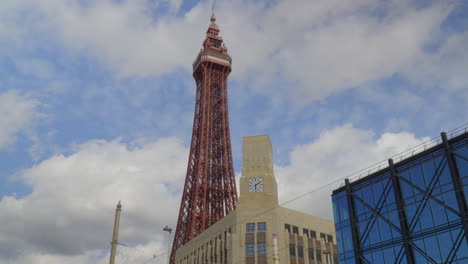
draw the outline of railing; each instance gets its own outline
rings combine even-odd
[[[372,174],[388,167],[388,159],[392,159],[396,163],[405,159],[409,158],[443,142],[440,136],[426,141],[418,145],[397,154],[389,158],[376,163],[375,164],[351,174],[347,177],[350,181],[354,181],[362,178]],[[449,140],[455,137],[463,134],[468,132],[468,123],[464,124],[464,125],[457,128],[453,129],[446,133]]]

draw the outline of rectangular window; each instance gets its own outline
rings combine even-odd
[[[289,224],[285,224],[285,229],[289,230],[288,231],[288,233],[291,233],[291,228]]]
[[[253,243],[250,243],[246,244],[246,256],[254,256],[255,252],[254,251],[254,245]]]
[[[261,222],[257,223],[258,232],[265,232],[266,230],[266,222]]]
[[[307,236],[308,238],[309,236],[309,230],[304,228],[303,230],[303,234]]]
[[[310,235],[312,239],[316,239],[316,232],[311,230],[310,231]]]
[[[246,226],[246,232],[255,232],[255,224],[253,223],[247,223]]]
[[[291,257],[295,257],[296,255],[295,249],[295,245],[294,244],[290,244],[289,246],[290,254]]]
[[[322,250],[316,250],[316,256],[317,262],[321,263],[322,262],[321,251]]]
[[[297,226],[293,226],[293,234],[298,234],[298,227]]]
[[[333,236],[331,235],[327,235],[327,242],[332,243],[333,243]]]
[[[303,258],[303,247],[302,246],[298,246],[298,256],[299,258]]]
[[[312,262],[314,259],[314,252],[312,248],[308,248],[308,254],[309,262]]]
[[[264,243],[258,243],[257,246],[257,255],[260,256],[265,256],[266,254],[266,243],[262,242]]]
[[[320,239],[324,239],[325,240],[326,239],[326,235],[324,233],[320,233]]]

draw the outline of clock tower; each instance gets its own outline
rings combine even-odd
[[[264,208],[272,208],[278,205],[277,183],[274,176],[273,165],[272,145],[268,135],[260,135],[256,136],[243,137],[243,162],[242,175],[240,179],[240,189],[239,206],[248,206],[251,204],[259,205]]]

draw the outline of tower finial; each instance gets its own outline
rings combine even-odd
[[[210,19],[212,23],[213,22],[216,20],[214,9],[215,11],[215,4],[216,0],[213,0],[211,10],[212,10],[212,14]]]

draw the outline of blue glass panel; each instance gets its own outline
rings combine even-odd
[[[424,263],[429,263],[426,257],[422,255],[419,251],[415,250],[413,250],[413,251],[415,258],[415,263],[419,263],[417,264]],[[421,238],[420,240],[413,241],[413,242],[421,251],[426,252],[426,248],[425,247],[424,242]]]
[[[336,231],[336,235],[338,251],[339,252],[341,253],[345,251],[344,248],[344,243],[342,234],[341,229],[337,229]]]
[[[337,223],[341,222],[341,218],[339,213],[340,209],[339,211],[339,205],[338,201],[334,200],[333,201],[332,206],[333,204],[333,209],[334,219],[335,223]]]
[[[441,253],[440,253],[438,241],[436,236],[431,236],[424,239],[424,240],[426,247],[426,254],[430,256],[433,259],[440,263],[443,261],[441,257]]]
[[[452,184],[452,178],[451,176],[449,167],[445,159],[444,158],[444,162],[442,165],[439,170],[439,180],[441,185],[447,185]]]
[[[444,225],[448,223],[447,210],[441,205],[434,201],[430,201],[431,205],[433,211],[434,223],[437,227],[439,225]],[[437,197],[437,198],[441,199],[438,197]]]
[[[435,165],[433,161],[429,161],[431,162],[424,163],[422,166],[425,183],[426,189],[433,180],[434,176],[436,173],[436,169]]]
[[[455,209],[455,211],[459,212],[458,206],[454,190],[443,194],[444,201],[446,205],[454,209]],[[449,211],[447,211],[447,216],[448,214],[449,221],[455,221],[459,220],[459,216]]]
[[[452,238],[450,232],[444,232],[446,233],[438,234],[437,237],[440,248],[441,258],[442,256],[442,261],[447,259],[448,256],[452,248],[453,244]]]
[[[358,215],[362,213],[366,210],[363,205],[363,204],[357,201],[355,198],[354,207],[355,205],[356,215]],[[354,192],[355,196],[356,196],[362,199],[363,195],[361,190]]]
[[[394,247],[390,247],[383,249],[383,251],[382,252],[384,256],[384,262],[381,263],[392,264],[395,262],[395,257],[396,257],[394,249]]]
[[[373,263],[385,263],[383,252],[380,250],[378,251],[373,253],[373,257],[374,261]]]
[[[363,247],[364,247],[370,244],[370,241],[368,235],[369,230],[366,229],[368,222],[369,221],[360,221],[358,224],[360,237],[360,241]]]
[[[342,231],[343,249],[344,249],[343,252],[352,251],[354,250],[353,245],[352,238],[352,234],[350,226],[349,228],[343,228]]]
[[[420,166],[413,168],[410,170],[411,178],[411,182],[415,185],[422,189],[425,189],[425,184],[423,174]]]
[[[379,223],[381,235],[381,239],[382,241],[386,241],[392,239],[392,235],[391,230],[392,228],[388,224],[381,220],[381,223]]]
[[[410,220],[414,218],[416,211],[416,205],[412,204],[413,205],[409,205],[405,207],[406,215],[408,220]]]
[[[413,188],[413,187],[409,185],[409,184],[404,181],[400,181],[400,185],[402,193],[402,196],[405,200],[414,195]],[[411,178],[404,178],[408,180],[409,181],[411,181]]]
[[[378,225],[379,224],[374,224],[371,229],[369,235],[369,240],[371,244],[375,244],[380,242],[380,234]],[[376,222],[378,223],[378,221]]]
[[[368,263],[374,263],[373,259],[372,258],[372,253],[370,252],[368,253],[363,254],[364,259],[366,259]]]
[[[432,211],[430,205],[429,207],[429,203],[425,203],[422,207],[421,205],[420,213],[417,219],[421,224],[422,231],[433,227],[434,226],[434,222],[432,216]]]
[[[449,169],[448,167],[446,158],[444,157],[439,168],[439,182],[441,185],[450,184],[452,183],[452,180]]]
[[[403,253],[400,257],[400,259],[399,264],[407,264],[406,255],[404,252]],[[403,248],[399,249],[402,250],[403,250]]]
[[[375,202],[376,203],[378,202],[383,194],[384,187],[382,182],[379,182],[373,185],[373,190]]]
[[[349,213],[348,202],[346,197],[345,197],[341,199],[340,198],[339,203],[340,217],[341,221],[344,221],[349,219]]]
[[[460,260],[464,259],[465,261],[459,263],[468,263],[468,247],[467,243],[463,242],[462,242],[458,250],[457,251],[456,257],[459,261]]]
[[[362,190],[362,195],[361,199],[364,200],[365,203],[371,207],[374,207],[375,205],[374,197],[372,188],[368,187]]]
[[[355,259],[353,258],[348,259],[346,260],[346,264],[355,264]]]

